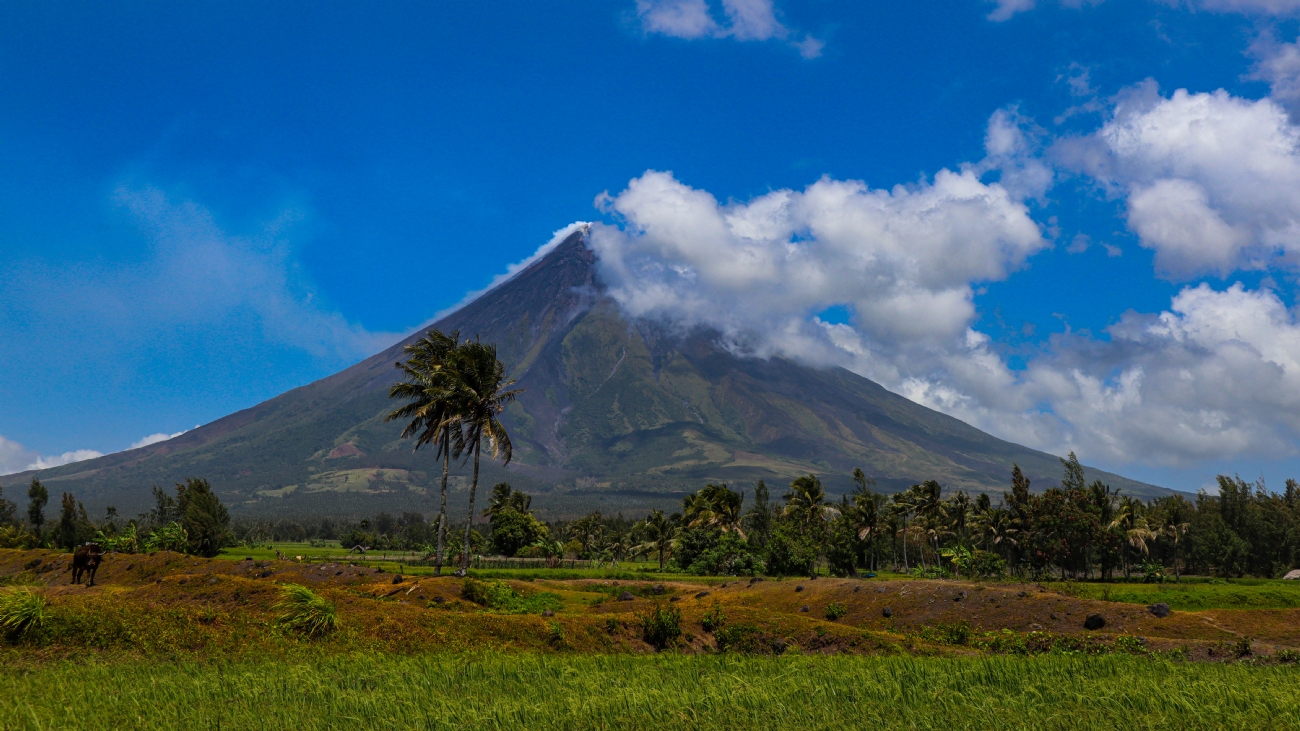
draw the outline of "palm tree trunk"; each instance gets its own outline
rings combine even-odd
[[[1174,566],[1176,579],[1176,583],[1180,583],[1179,559],[1178,552],[1178,541],[1175,535],[1174,546]]]
[[[476,439],[473,446],[474,456],[474,464],[473,475],[469,500],[469,508],[466,528],[464,533],[462,563],[461,567],[457,573],[461,576],[466,576],[470,558],[470,535],[474,513],[474,506],[480,463],[480,447],[481,441]]]
[[[910,569],[908,561],[907,550],[907,523],[906,516],[904,516],[903,524],[902,539],[903,556],[905,573],[910,573]]]
[[[435,576],[440,576],[444,561],[446,530],[446,522],[447,488],[449,469],[449,452],[448,445],[444,444],[441,483],[440,507],[438,516],[437,539],[437,547],[435,565]]]

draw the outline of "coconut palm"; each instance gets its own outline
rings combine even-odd
[[[869,478],[859,469],[855,469],[853,476],[855,488],[852,494],[853,504],[844,510],[845,517],[849,520],[853,531],[859,541],[868,542],[871,548],[871,570],[876,570],[876,536],[881,531],[884,519],[882,508],[885,498],[870,489],[875,483],[874,479]]]
[[[452,351],[445,366],[454,385],[454,414],[460,423],[451,436],[451,444],[454,458],[473,459],[473,470],[467,518],[463,541],[462,564],[455,574],[462,576],[466,575],[470,559],[470,537],[474,515],[474,505],[480,468],[480,457],[485,439],[491,450],[491,457],[508,464],[512,455],[512,445],[508,434],[497,416],[522,393],[522,389],[508,389],[515,381],[506,377],[504,364],[497,358],[496,346],[475,341],[466,342]]]
[[[683,499],[683,516],[689,527],[716,527],[725,532],[734,532],[743,540],[746,536],[741,526],[743,516],[742,509],[744,494],[730,490],[725,483],[719,484],[708,483],[706,487]]]
[[[657,553],[660,571],[664,569],[666,556],[670,555],[675,545],[679,529],[677,522],[664,514],[662,510],[657,509],[634,527],[634,531],[645,539],[632,550],[638,554]]]
[[[810,474],[795,479],[790,486],[791,492],[784,496],[787,504],[784,510],[785,514],[803,522],[806,528],[822,527],[828,519],[835,517],[839,511],[834,505],[827,504],[825,490],[817,475]]]
[[[521,491],[513,490],[510,484],[502,482],[495,485],[487,508],[482,511],[482,515],[486,517],[494,517],[499,513],[508,509],[520,513],[528,513],[531,503],[531,496]]]
[[[390,398],[408,399],[408,403],[387,415],[385,421],[410,419],[401,434],[402,438],[415,437],[415,451],[426,445],[435,446],[435,458],[442,459],[441,491],[438,517],[435,575],[440,575],[445,555],[447,486],[453,434],[459,430],[459,415],[457,411],[457,385],[445,365],[448,358],[459,346],[459,332],[443,333],[435,329],[419,340],[404,347],[408,359],[395,364],[406,378],[390,387]]]
[[[905,573],[910,571],[907,549],[908,521],[910,515],[915,509],[913,502],[913,490],[896,492],[892,497],[891,511],[897,521],[901,523],[901,529],[895,534],[902,538],[902,550],[904,569]]]

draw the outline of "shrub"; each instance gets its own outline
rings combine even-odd
[[[681,612],[674,607],[657,603],[640,617],[643,633],[643,639],[658,650],[662,650],[674,644],[681,635]]]
[[[556,612],[563,608],[563,604],[555,594],[543,592],[526,595],[521,594],[502,581],[483,581],[467,578],[462,585],[461,597],[466,600],[492,610],[507,613],[539,613],[549,609]]]
[[[286,584],[281,589],[281,598],[273,607],[283,612],[278,619],[279,625],[308,636],[318,636],[326,634],[336,629],[339,624],[334,604],[304,586],[295,584]]]
[[[953,623],[941,623],[931,627],[923,628],[920,634],[923,638],[933,641],[937,641],[952,645],[969,645],[974,634],[971,624],[966,619]]]
[[[171,551],[181,553],[186,552],[189,546],[189,536],[185,529],[177,522],[173,521],[159,528],[151,533],[144,542],[144,550],[151,553],[157,551]]]
[[[726,576],[755,575],[763,573],[765,566],[761,558],[751,550],[750,545],[732,533],[725,533],[719,538],[716,543],[701,553],[686,567],[689,573],[700,575],[722,575]]]
[[[0,594],[0,628],[7,633],[17,634],[40,627],[46,619],[46,604],[44,596],[26,587],[7,590]]]
[[[719,602],[715,601],[712,610],[706,611],[702,619],[702,628],[707,633],[715,633],[725,627],[726,623],[726,617]]]
[[[1146,653],[1146,649],[1145,644],[1142,638],[1129,635],[1120,635],[1115,639],[1114,646],[1115,651],[1130,654],[1140,655]]]
[[[825,611],[825,615],[826,619],[833,622],[842,617],[847,613],[847,609],[845,605],[841,603],[835,602],[826,606]]]
[[[553,620],[548,623],[548,641],[551,646],[557,649],[563,648],[567,646],[567,642],[562,625],[557,621]]]
[[[819,552],[818,548],[809,537],[800,535],[796,526],[789,524],[781,524],[774,532],[768,543],[766,567],[769,574],[781,576],[811,576],[814,564]]]

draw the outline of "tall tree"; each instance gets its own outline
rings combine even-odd
[[[676,522],[664,514],[662,510],[656,509],[635,527],[636,532],[645,540],[633,550],[640,552],[653,552],[657,554],[660,571],[664,569],[666,557],[670,554],[679,531],[679,527]]]
[[[769,499],[769,491],[764,480],[759,480],[755,487],[753,507],[745,514],[744,522],[748,529],[748,534],[751,544],[760,549],[766,546],[772,530],[773,512]]]
[[[176,502],[181,524],[188,537],[187,551],[192,554],[212,558],[233,540],[229,529],[230,519],[228,511],[213,491],[207,480],[202,478],[188,478],[185,482],[176,484],[177,497]]]
[[[467,572],[470,558],[470,540],[474,515],[474,505],[480,469],[480,457],[484,441],[489,443],[492,458],[508,465],[512,455],[512,445],[508,434],[497,416],[522,393],[522,389],[509,389],[516,381],[506,378],[504,364],[497,358],[496,347],[476,340],[467,342],[452,351],[446,365],[454,384],[457,395],[453,407],[460,424],[452,435],[453,456],[472,459],[474,463],[461,565],[456,574],[463,577]]]
[[[33,527],[33,531],[39,535],[45,521],[43,512],[49,498],[48,491],[39,480],[33,478],[28,489],[28,519]]]
[[[401,434],[402,438],[415,437],[414,450],[418,451],[423,445],[435,446],[435,459],[441,458],[442,467],[435,564],[435,575],[440,575],[444,561],[447,523],[447,487],[453,435],[459,428],[459,385],[446,366],[447,359],[459,348],[459,330],[445,334],[435,329],[419,340],[404,347],[408,359],[395,364],[406,378],[390,387],[389,397],[405,399],[409,402],[387,415],[385,421],[409,419]]]

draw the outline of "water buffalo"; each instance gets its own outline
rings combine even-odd
[[[103,558],[103,552],[99,545],[91,543],[78,547],[74,554],[72,567],[74,584],[80,583],[83,573],[89,572],[89,579],[88,586],[94,586],[96,572]]]

